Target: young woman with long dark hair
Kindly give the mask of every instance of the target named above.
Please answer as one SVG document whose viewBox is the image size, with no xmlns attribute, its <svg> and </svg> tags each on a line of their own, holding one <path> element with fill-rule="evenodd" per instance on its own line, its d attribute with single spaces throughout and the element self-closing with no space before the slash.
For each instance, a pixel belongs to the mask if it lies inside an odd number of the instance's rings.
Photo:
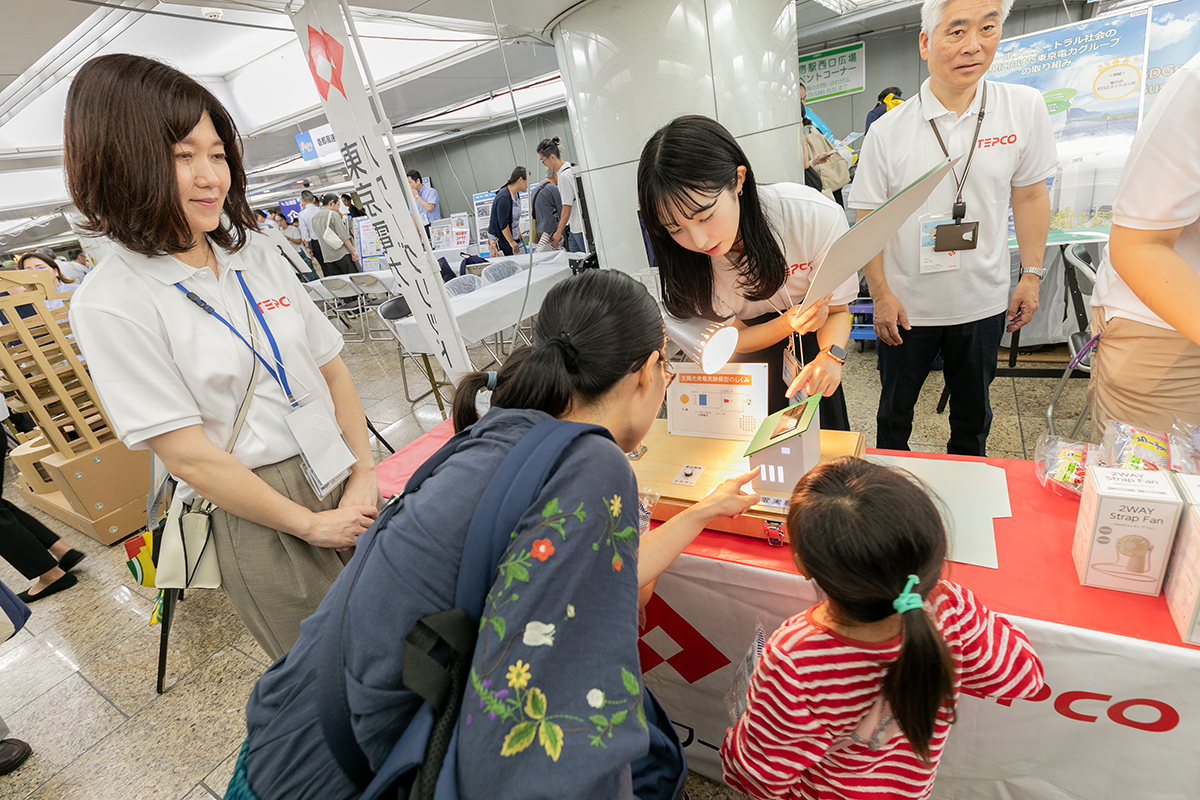
<svg viewBox="0 0 1200 800">
<path fill-rule="evenodd" d="M 748 708 L 726 736 L 721 752 L 724 779 L 735 788 L 761 798 L 924 798 L 929 795 L 960 691 L 1009 699 L 1033 696 L 1043 685 L 1042 665 L 1022 631 L 981 604 L 968 589 L 941 578 L 948 542 L 941 514 L 926 490 L 908 474 L 860 459 L 845 457 L 816 466 L 800 480 L 791 499 L 786 529 L 799 573 L 813 581 L 828 600 L 785 621 L 767 643 L 750 685 Z"/>
<path fill-rule="evenodd" d="M 750 475 L 724 482 L 710 497 L 638 540 L 638 488 L 625 452 L 635 449 L 656 417 L 672 374 L 664 358 L 665 336 L 657 305 L 641 283 L 619 271 L 589 270 L 550 289 L 536 318 L 532 346 L 517 349 L 497 372 L 468 374 L 456 387 L 454 425 L 469 438 L 370 532 L 360 549 L 361 572 L 344 576 L 304 627 L 295 648 L 260 679 L 247 708 L 248 738 L 228 793 L 229 800 L 350 800 L 362 792 L 336 762 L 318 721 L 318 704 L 335 689 L 317 678 L 333 614 L 345 608 L 347 616 L 341 647 L 355 742 L 376 772 L 421 703 L 406 683 L 401 644 L 418 619 L 453 608 L 467 530 L 484 490 L 513 447 L 537 424 L 557 418 L 602 427 L 575 440 L 551 468 L 543 492 L 521 518 L 489 594 L 458 725 L 458 797 L 484 800 L 630 797 L 631 765 L 648 754 L 648 731 L 634 710 L 642 691 L 638 663 L 637 596 L 713 518 L 743 513 L 757 498 L 739 491 Z M 491 409 L 480 418 L 475 407 L 477 392 L 492 387 Z M 536 741 L 529 731 L 551 721 Z"/>
<path fill-rule="evenodd" d="M 637 170 L 639 204 L 662 279 L 666 309 L 674 316 L 732 322 L 740 330 L 736 361 L 769 363 L 769 411 L 777 411 L 787 404 L 785 393 L 803 390 L 810 395 L 821 394 L 821 427 L 848 430 L 849 422 L 840 381 L 851 324 L 847 305 L 857 294 L 857 281 L 849 278 L 833 294 L 801 313 L 800 307 L 810 282 L 810 267 L 848 227 L 844 211 L 816 191 L 792 182 L 759 186 L 747 157 L 733 136 L 717 122 L 704 116 L 681 116 L 657 131 L 644 147 Z M 801 338 L 804 367 L 789 388 L 784 381 L 784 352 L 794 335 Z"/>
</svg>

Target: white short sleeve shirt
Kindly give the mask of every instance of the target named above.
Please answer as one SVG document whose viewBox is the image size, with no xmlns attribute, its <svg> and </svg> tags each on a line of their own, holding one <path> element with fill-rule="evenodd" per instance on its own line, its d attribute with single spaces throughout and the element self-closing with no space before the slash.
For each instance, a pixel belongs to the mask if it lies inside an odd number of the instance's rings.
<svg viewBox="0 0 1200 800">
<path fill-rule="evenodd" d="M 786 282 L 771 299 L 752 302 L 743 296 L 740 289 L 741 277 L 729 260 L 723 256 L 711 259 L 714 273 L 714 310 L 724 316 L 735 316 L 743 322 L 776 311 L 783 311 L 802 302 L 811 281 L 811 267 L 848 228 L 845 212 L 838 205 L 811 188 L 798 184 L 785 182 L 757 187 L 764 211 L 783 249 L 788 271 Z M 833 294 L 831 305 L 845 305 L 858 295 L 858 282 L 855 276 L 842 283 Z"/>
<path fill-rule="evenodd" d="M 1007 241 L 1011 188 L 1031 185 L 1053 176 L 1059 162 L 1049 116 L 1040 92 L 1030 87 L 988 81 L 986 111 L 964 192 L 968 221 L 979 221 L 979 246 L 973 251 L 962 251 L 959 270 L 921 275 L 919 267 L 920 216 L 930 213 L 949 219 L 957 193 L 954 177 L 947 175 L 921 211 L 909 218 L 883 251 L 884 273 L 892 292 L 901 301 L 912 324 L 929 326 L 961 324 L 993 316 L 1008 308 L 1011 264 Z M 927 78 L 917 98 L 899 105 L 872 124 L 877 135 L 865 138 L 848 204 L 853 209 L 875 209 L 926 172 L 945 157 L 929 123 L 936 123 L 952 159 L 964 155 L 955 170 L 960 177 L 972 142 L 983 94 L 981 85 L 969 110 L 960 117 L 945 108 L 933 94 Z"/>
<path fill-rule="evenodd" d="M 186 298 L 173 284 L 178 280 L 229 320 L 274 367 L 271 346 L 256 324 L 252 337 L 247 316 L 248 306 L 236 274 L 240 271 L 277 343 L 292 393 L 301 404 L 319 400 L 333 413 L 333 400 L 319 368 L 337 356 L 344 345 L 340 334 L 310 300 L 291 267 L 265 237 L 251 231 L 249 244 L 233 255 L 217 248 L 219 278 L 208 268 L 194 269 L 171 257 L 145 257 L 115 245 L 72 298 L 69 316 L 98 394 L 119 439 L 132 449 L 147 449 L 146 439 L 189 426 L 201 424 L 208 439 L 224 449 L 251 376 L 253 353 L 231 331 Z M 233 456 L 250 469 L 282 461 L 300 453 L 284 419 L 292 408 L 279 384 L 262 367 Z M 195 492 L 181 484 L 183 500 L 195 499 Z"/>
<path fill-rule="evenodd" d="M 1113 208 L 1113 223 L 1138 230 L 1165 230 L 1183 228 L 1173 249 L 1200 275 L 1200 55 L 1196 55 L 1172 77 L 1156 100 L 1154 107 L 1139 129 L 1124 168 Z M 1141 301 L 1112 267 L 1107 245 L 1103 252 L 1092 304 L 1104 307 L 1106 319 L 1121 317 L 1166 329 L 1172 328 Z"/>
<path fill-rule="evenodd" d="M 573 166 L 570 162 L 565 162 L 557 172 L 558 186 L 563 206 L 574 206 L 576 202 L 576 190 Z"/>
</svg>

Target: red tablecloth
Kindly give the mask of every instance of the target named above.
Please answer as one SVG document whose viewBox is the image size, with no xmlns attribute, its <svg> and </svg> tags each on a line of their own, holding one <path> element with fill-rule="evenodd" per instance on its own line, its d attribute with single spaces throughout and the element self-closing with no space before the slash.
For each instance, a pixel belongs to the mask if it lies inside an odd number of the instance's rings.
<svg viewBox="0 0 1200 800">
<path fill-rule="evenodd" d="M 957 460 L 975 460 L 1005 469 L 1013 517 L 994 520 L 999 570 L 950 562 L 947 576 L 976 592 L 982 601 L 996 611 L 1082 628 L 1184 647 L 1161 595 L 1154 597 L 1081 586 L 1070 554 L 1079 501 L 1059 496 L 1038 484 L 1031 462 L 1006 459 L 953 457 Z M 788 548 L 769 546 L 764 540 L 706 531 L 685 551 L 689 554 L 782 572 L 795 571 Z M 448 420 L 377 466 L 381 493 L 386 497 L 401 489 L 413 471 L 454 434 Z M 883 451 L 869 451 L 921 458 L 951 459 L 946 455 Z"/>
</svg>

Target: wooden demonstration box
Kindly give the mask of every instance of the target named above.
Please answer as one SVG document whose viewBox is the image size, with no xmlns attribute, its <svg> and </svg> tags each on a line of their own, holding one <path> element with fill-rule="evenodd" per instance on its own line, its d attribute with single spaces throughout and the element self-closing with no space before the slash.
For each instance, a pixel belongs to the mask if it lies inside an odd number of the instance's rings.
<svg viewBox="0 0 1200 800">
<path fill-rule="evenodd" d="M 749 472 L 751 466 L 745 455 L 749 442 L 668 435 L 666 420 L 656 420 L 642 443 L 647 448 L 640 458 L 631 461 L 640 489 L 652 489 L 661 495 L 651 515 L 654 520 L 665 521 L 707 496 L 724 480 Z M 722 517 L 708 526 L 713 530 L 766 539 L 773 544 L 782 545 L 786 540 L 786 509 L 758 504 L 736 519 Z M 866 439 L 862 433 L 821 430 L 821 462 L 844 456 L 862 456 Z M 704 468 L 696 474 L 683 476 L 685 466 Z M 690 485 L 675 483 L 677 479 L 695 481 Z M 785 495 L 775 495 L 776 499 L 787 500 Z"/>
</svg>

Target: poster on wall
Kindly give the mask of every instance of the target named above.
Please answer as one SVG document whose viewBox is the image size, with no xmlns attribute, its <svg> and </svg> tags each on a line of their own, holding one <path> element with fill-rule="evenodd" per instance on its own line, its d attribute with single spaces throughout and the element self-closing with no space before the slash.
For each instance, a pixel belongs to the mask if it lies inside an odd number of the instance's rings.
<svg viewBox="0 0 1200 800">
<path fill-rule="evenodd" d="M 368 97 L 338 0 L 309 0 L 291 17 L 324 112 L 333 129 L 349 179 L 384 254 L 377 262 L 393 272 L 425 340 L 432 345 L 433 352 L 451 380 L 456 380 L 472 367 L 437 266 L 414 221 L 415 203 L 404 176 L 406 171 L 399 156 L 390 151 L 379 131 L 386 120 L 378 118 Z"/>
<path fill-rule="evenodd" d="M 379 236 L 369 217 L 358 217 L 353 220 L 354 228 L 354 237 L 363 271 L 369 271 L 387 268 L 386 259 L 387 255 Z"/>
<path fill-rule="evenodd" d="M 1053 230 L 1077 230 L 1109 225 L 1120 177 L 1138 127 L 1166 80 L 1200 49 L 1200 0 L 1174 0 L 1126 12 L 1106 15 L 1002 41 L 987 77 L 991 80 L 1024 84 L 1037 89 L 1046 101 L 1061 161 L 1050 187 Z"/>
<path fill-rule="evenodd" d="M 480 255 L 485 258 L 489 256 L 487 231 L 490 223 L 491 208 L 495 197 L 495 192 L 483 192 L 472 195 L 472 202 L 478 235 Z"/>
<path fill-rule="evenodd" d="M 850 45 L 804 54 L 799 57 L 799 76 L 806 89 L 806 103 L 813 103 L 818 101 L 857 93 L 864 90 L 866 81 L 864 44 L 860 42 Z"/>
<path fill-rule="evenodd" d="M 429 233 L 431 245 L 432 249 L 436 251 L 448 249 L 453 247 L 453 239 L 451 221 L 447 219 L 443 219 L 430 224 Z"/>
<path fill-rule="evenodd" d="M 1142 109 L 1142 120 L 1148 115 L 1158 94 L 1170 77 L 1193 57 L 1200 48 L 1200 0 L 1176 0 L 1155 5 L 1151 11 L 1146 58 L 1145 94 Z"/>
</svg>

